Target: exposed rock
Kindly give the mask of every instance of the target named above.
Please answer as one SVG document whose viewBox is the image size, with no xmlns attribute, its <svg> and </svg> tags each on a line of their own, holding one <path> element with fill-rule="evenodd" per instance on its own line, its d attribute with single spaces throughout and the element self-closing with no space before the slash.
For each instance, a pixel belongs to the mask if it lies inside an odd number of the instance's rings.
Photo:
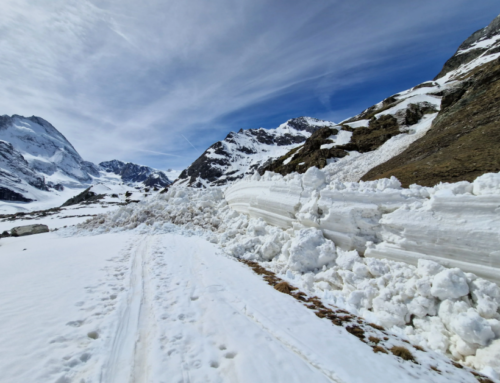
<svg viewBox="0 0 500 383">
<path fill-rule="evenodd" d="M 61 207 L 69 206 L 78 204 L 84 202 L 94 202 L 101 199 L 105 197 L 105 195 L 101 194 L 97 194 L 91 191 L 91 187 L 90 187 L 85 190 L 76 196 L 71 198 L 64 203 Z"/>
<path fill-rule="evenodd" d="M 47 225 L 39 224 L 33 224 L 35 225 L 30 225 L 15 227 L 11 230 L 11 236 L 16 237 L 44 233 L 49 232 L 49 229 Z"/>
<path fill-rule="evenodd" d="M 315 166 L 320 169 L 327 165 L 327 159 L 332 158 L 341 158 L 348 154 L 345 150 L 336 148 L 325 149 L 321 149 L 321 146 L 332 142 L 329 137 L 338 133 L 338 129 L 333 129 L 329 127 L 323 127 L 316 131 L 305 141 L 304 145 L 294 149 L 283 156 L 262 167 L 259 171 L 262 175 L 266 171 L 271 171 L 285 175 L 293 172 L 304 173 L 310 167 Z"/>
<path fill-rule="evenodd" d="M 34 201 L 25 197 L 21 194 L 9 189 L 4 187 L 0 187 L 0 200 L 3 201 L 24 202 L 31 202 Z"/>
<path fill-rule="evenodd" d="M 490 54 L 495 53 L 489 50 L 498 50 L 499 46 L 491 47 L 478 47 L 474 49 L 474 45 L 481 41 L 487 40 L 492 38 L 500 33 L 500 14 L 486 27 L 475 32 L 460 45 L 456 53 L 445 63 L 443 68 L 439 74 L 433 79 L 436 80 L 444 76 L 448 73 L 473 60 L 485 53 Z"/>
</svg>

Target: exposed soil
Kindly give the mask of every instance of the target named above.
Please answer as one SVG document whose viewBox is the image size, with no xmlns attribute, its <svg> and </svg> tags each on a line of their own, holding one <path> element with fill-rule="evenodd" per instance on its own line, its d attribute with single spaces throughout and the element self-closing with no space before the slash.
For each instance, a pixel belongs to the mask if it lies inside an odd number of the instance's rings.
<svg viewBox="0 0 500 383">
<path fill-rule="evenodd" d="M 442 108 L 431 128 L 425 136 L 411 144 L 407 150 L 383 164 L 372 169 L 361 178 L 365 181 L 396 176 L 405 188 L 415 183 L 425 186 L 433 186 L 440 182 L 472 181 L 483 173 L 500 172 L 500 59 L 484 65 L 461 83 L 454 92 L 443 95 Z"/>
</svg>

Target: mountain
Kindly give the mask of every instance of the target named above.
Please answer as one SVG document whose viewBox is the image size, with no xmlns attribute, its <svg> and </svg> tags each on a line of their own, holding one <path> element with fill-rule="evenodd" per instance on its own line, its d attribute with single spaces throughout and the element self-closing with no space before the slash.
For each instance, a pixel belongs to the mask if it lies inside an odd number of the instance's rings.
<svg viewBox="0 0 500 383">
<path fill-rule="evenodd" d="M 44 175 L 46 179 L 55 183 L 78 184 L 92 181 L 92 177 L 99 177 L 99 168 L 91 162 L 84 161 L 78 153 L 65 137 L 53 126 L 42 118 L 34 116 L 28 118 L 16 115 L 10 116 L 0 116 L 0 139 L 9 143 L 20 153 L 29 164 L 31 169 Z"/>
<path fill-rule="evenodd" d="M 474 33 L 462 43 L 455 54 L 445 64 L 442 70 L 434 79 L 389 97 L 359 114 L 335 126 L 326 127 L 317 131 L 302 144 L 259 169 L 261 174 L 267 170 L 285 175 L 294 172 L 303 173 L 312 166 L 324 169 L 331 179 L 344 181 L 374 180 L 396 176 L 405 188 L 414 183 L 425 186 L 433 186 L 440 182 L 472 181 L 482 174 L 500 171 L 500 130 L 498 124 L 500 120 L 500 15 L 486 27 Z"/>
<path fill-rule="evenodd" d="M 101 162 L 99 165 L 106 173 L 113 173 L 120 176 L 123 182 L 128 184 L 141 183 L 145 186 L 150 187 L 164 187 L 169 185 L 172 183 L 164 172 L 152 168 L 131 163 L 125 163 L 117 160 Z"/>
<path fill-rule="evenodd" d="M 115 160 L 101 163 L 99 166 L 84 160 L 68 140 L 50 123 L 39 117 L 5 116 L 0 116 L 0 201 L 10 203 L 38 201 L 36 205 L 45 208 L 59 205 L 69 198 L 94 185 L 102 185 L 100 189 L 107 190 L 114 195 L 119 185 L 124 183 L 126 191 L 151 187 L 162 188 L 172 183 L 165 173 L 148 167 Z M 25 205 L 16 205 L 15 209 L 30 209 Z"/>
<path fill-rule="evenodd" d="M 180 174 L 178 183 L 196 187 L 222 185 L 241 178 L 246 174 L 250 174 L 264 166 L 268 161 L 281 156 L 302 143 L 320 128 L 334 126 L 334 123 L 307 117 L 299 117 L 288 121 L 274 129 L 257 129 L 241 130 L 237 132 L 230 132 L 224 140 L 217 142 L 208 148 L 202 155 Z"/>
</svg>

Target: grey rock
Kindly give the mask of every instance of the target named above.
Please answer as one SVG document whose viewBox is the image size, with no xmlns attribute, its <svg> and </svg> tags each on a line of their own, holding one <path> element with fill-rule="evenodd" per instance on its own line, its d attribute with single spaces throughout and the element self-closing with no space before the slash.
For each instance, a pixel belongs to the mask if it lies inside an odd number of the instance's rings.
<svg viewBox="0 0 500 383">
<path fill-rule="evenodd" d="M 17 237 L 20 236 L 32 235 L 37 234 L 49 232 L 49 229 L 47 225 L 39 224 L 36 224 L 32 225 L 27 225 L 23 226 L 15 227 L 11 230 L 11 236 Z"/>
</svg>

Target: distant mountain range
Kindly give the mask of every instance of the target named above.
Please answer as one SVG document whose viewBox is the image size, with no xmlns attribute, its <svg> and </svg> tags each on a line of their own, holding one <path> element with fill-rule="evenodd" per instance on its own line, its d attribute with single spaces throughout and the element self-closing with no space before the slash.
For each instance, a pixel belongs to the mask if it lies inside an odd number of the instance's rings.
<svg viewBox="0 0 500 383">
<path fill-rule="evenodd" d="M 67 139 L 53 126 L 45 120 L 39 117 L 25 117 L 14 115 L 12 116 L 0 116 L 0 200 L 7 201 L 30 202 L 40 198 L 40 192 L 50 192 L 54 190 L 61 190 L 66 187 L 76 188 L 89 186 L 98 183 L 106 183 L 110 173 L 116 175 L 122 182 L 131 186 L 141 185 L 147 187 L 164 187 L 172 183 L 164 172 L 144 166 L 113 160 L 96 165 L 83 159 Z"/>
</svg>

